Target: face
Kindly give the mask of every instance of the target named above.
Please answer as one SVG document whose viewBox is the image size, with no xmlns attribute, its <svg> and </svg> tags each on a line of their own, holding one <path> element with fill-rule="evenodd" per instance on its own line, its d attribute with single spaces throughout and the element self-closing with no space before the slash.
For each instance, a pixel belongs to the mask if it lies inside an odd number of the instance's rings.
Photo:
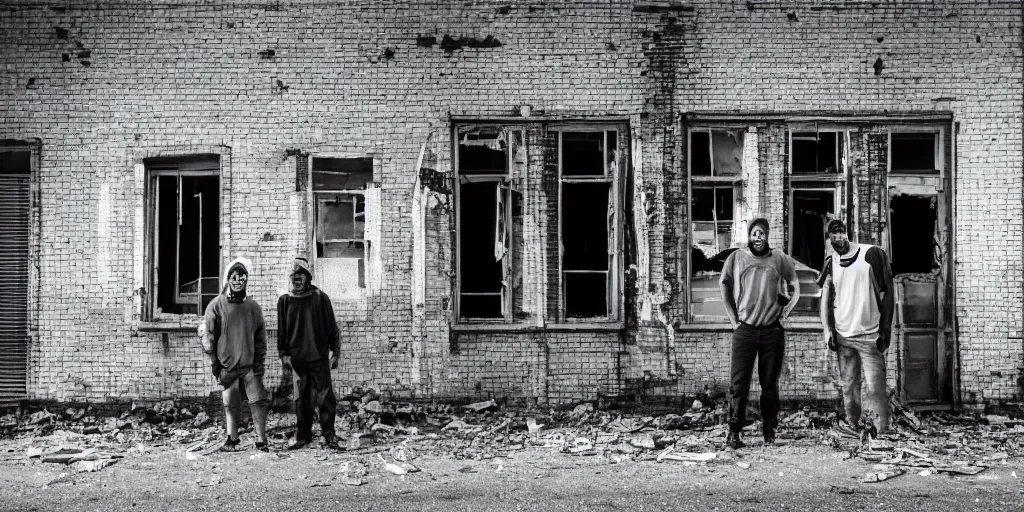
<svg viewBox="0 0 1024 512">
<path fill-rule="evenodd" d="M 829 233 L 830 243 L 835 251 L 839 254 L 846 254 L 850 247 L 848 235 L 845 231 Z"/>
<path fill-rule="evenodd" d="M 756 251 L 763 251 L 767 243 L 767 232 L 759 225 L 750 231 L 749 240 Z"/>
<path fill-rule="evenodd" d="M 309 277 L 306 273 L 302 272 L 296 272 L 291 274 L 290 278 L 293 290 L 299 291 L 304 290 L 309 283 Z"/>
<path fill-rule="evenodd" d="M 228 282 L 231 292 L 237 293 L 245 290 L 247 283 L 247 274 L 234 269 L 229 275 Z"/>
</svg>

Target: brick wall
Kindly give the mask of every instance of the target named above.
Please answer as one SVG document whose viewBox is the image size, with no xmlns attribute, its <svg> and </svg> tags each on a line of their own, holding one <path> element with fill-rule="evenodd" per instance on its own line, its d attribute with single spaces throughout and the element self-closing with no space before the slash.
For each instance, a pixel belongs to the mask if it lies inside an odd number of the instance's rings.
<svg viewBox="0 0 1024 512">
<path fill-rule="evenodd" d="M 472 3 L 436 0 L 411 4 L 397 1 L 333 5 L 300 1 L 253 6 L 181 2 L 145 6 L 104 1 L 63 8 L 28 1 L 6 6 L 0 24 L 0 100 L 7 114 L 0 121 L 0 138 L 40 138 L 40 303 L 32 305 L 38 330 L 32 337 L 29 390 L 33 398 L 66 400 L 203 395 L 215 389 L 192 332 L 145 332 L 140 311 L 145 239 L 143 157 L 205 148 L 230 157 L 224 169 L 223 260 L 241 253 L 253 259 L 252 291 L 272 329 L 291 256 L 307 248 L 307 195 L 296 191 L 295 154 L 371 157 L 379 190 L 378 283 L 360 300 L 335 301 L 346 342 L 336 387 L 371 386 L 426 396 L 505 396 L 564 402 L 613 391 L 644 375 L 670 379 L 678 392 L 695 390 L 724 376 L 725 333 L 666 330 L 659 322 L 685 323 L 688 200 L 681 165 L 685 145 L 678 114 L 693 111 L 952 111 L 960 127 L 956 148 L 956 303 L 965 399 L 1015 398 L 1022 359 L 1021 119 L 1021 5 L 1017 2 L 787 2 L 692 2 L 693 9 L 634 13 L 633 2 Z M 418 152 L 426 144 L 441 175 L 451 170 L 450 116 L 514 116 L 523 104 L 544 119 L 608 116 L 629 120 L 645 213 L 644 274 L 627 294 L 654 312 L 622 333 L 452 333 L 453 205 L 450 192 L 429 188 L 422 233 L 413 232 L 412 203 Z M 793 335 L 783 391 L 817 398 L 831 393 L 819 370 L 829 360 L 808 334 Z M 526 206 L 536 213 L 526 228 L 538 236 L 530 287 L 547 290 L 558 254 L 542 194 Z M 417 236 L 424 238 L 423 304 L 414 304 L 413 247 Z M 769 178 L 764 200 L 774 203 L 785 185 Z M 759 151 L 763 167 L 777 170 L 783 156 Z M 533 304 L 550 315 L 558 304 L 536 292 Z M 527 141 L 531 155 L 551 153 L 540 138 Z M 758 132 L 759 146 L 782 134 L 768 127 Z M 272 360 L 269 381 L 281 371 Z"/>
</svg>

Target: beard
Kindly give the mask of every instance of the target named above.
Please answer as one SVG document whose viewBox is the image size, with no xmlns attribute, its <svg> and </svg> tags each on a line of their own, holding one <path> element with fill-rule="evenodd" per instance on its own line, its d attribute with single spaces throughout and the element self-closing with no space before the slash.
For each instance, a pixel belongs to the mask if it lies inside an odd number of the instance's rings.
<svg viewBox="0 0 1024 512">
<path fill-rule="evenodd" d="M 769 252 L 770 250 L 768 243 L 765 241 L 760 245 L 760 249 L 758 249 L 756 244 L 752 241 L 748 241 L 748 247 L 752 253 L 756 256 L 763 256 Z"/>
<path fill-rule="evenodd" d="M 832 242 L 831 244 L 834 250 L 839 254 L 844 254 L 848 251 L 850 247 L 850 243 L 847 241 L 843 241 L 839 242 Z"/>
</svg>

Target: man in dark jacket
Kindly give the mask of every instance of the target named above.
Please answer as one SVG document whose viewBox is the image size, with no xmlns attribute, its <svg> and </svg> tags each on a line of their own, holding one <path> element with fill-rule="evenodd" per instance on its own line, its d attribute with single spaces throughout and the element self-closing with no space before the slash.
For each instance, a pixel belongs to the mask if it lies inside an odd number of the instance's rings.
<svg viewBox="0 0 1024 512">
<path fill-rule="evenodd" d="M 240 386 L 244 385 L 250 404 L 254 426 L 258 439 L 256 447 L 263 451 L 267 451 L 266 425 L 270 398 L 262 382 L 266 349 L 265 326 L 261 308 L 251 297 L 247 297 L 247 282 L 251 261 L 240 256 L 229 264 L 224 275 L 224 291 L 207 305 L 199 330 L 204 351 L 210 359 L 212 373 L 223 389 L 222 394 L 226 422 L 227 438 L 222 449 L 226 451 L 236 451 L 239 447 L 238 426 L 241 414 L 240 408 L 241 396 Z"/>
<path fill-rule="evenodd" d="M 336 409 L 336 401 L 331 380 L 331 370 L 338 366 L 340 335 L 330 298 L 311 283 L 312 275 L 308 261 L 301 257 L 295 259 L 290 274 L 291 290 L 278 299 L 278 350 L 283 365 L 292 367 L 294 401 L 297 419 L 297 430 L 294 437 L 289 440 L 287 449 L 300 448 L 311 442 L 314 407 L 318 413 L 324 444 L 335 449 L 337 445 L 334 428 Z"/>
</svg>

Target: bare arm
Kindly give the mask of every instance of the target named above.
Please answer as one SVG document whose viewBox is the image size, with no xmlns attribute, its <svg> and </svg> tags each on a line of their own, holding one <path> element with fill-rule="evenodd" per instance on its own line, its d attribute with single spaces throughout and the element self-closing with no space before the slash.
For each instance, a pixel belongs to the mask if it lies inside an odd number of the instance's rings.
<svg viewBox="0 0 1024 512">
<path fill-rule="evenodd" d="M 726 314 L 733 328 L 738 327 L 738 317 L 737 308 L 733 291 L 733 267 L 737 251 L 729 255 L 724 264 L 721 278 L 719 284 L 723 302 L 725 307 Z"/>
</svg>

